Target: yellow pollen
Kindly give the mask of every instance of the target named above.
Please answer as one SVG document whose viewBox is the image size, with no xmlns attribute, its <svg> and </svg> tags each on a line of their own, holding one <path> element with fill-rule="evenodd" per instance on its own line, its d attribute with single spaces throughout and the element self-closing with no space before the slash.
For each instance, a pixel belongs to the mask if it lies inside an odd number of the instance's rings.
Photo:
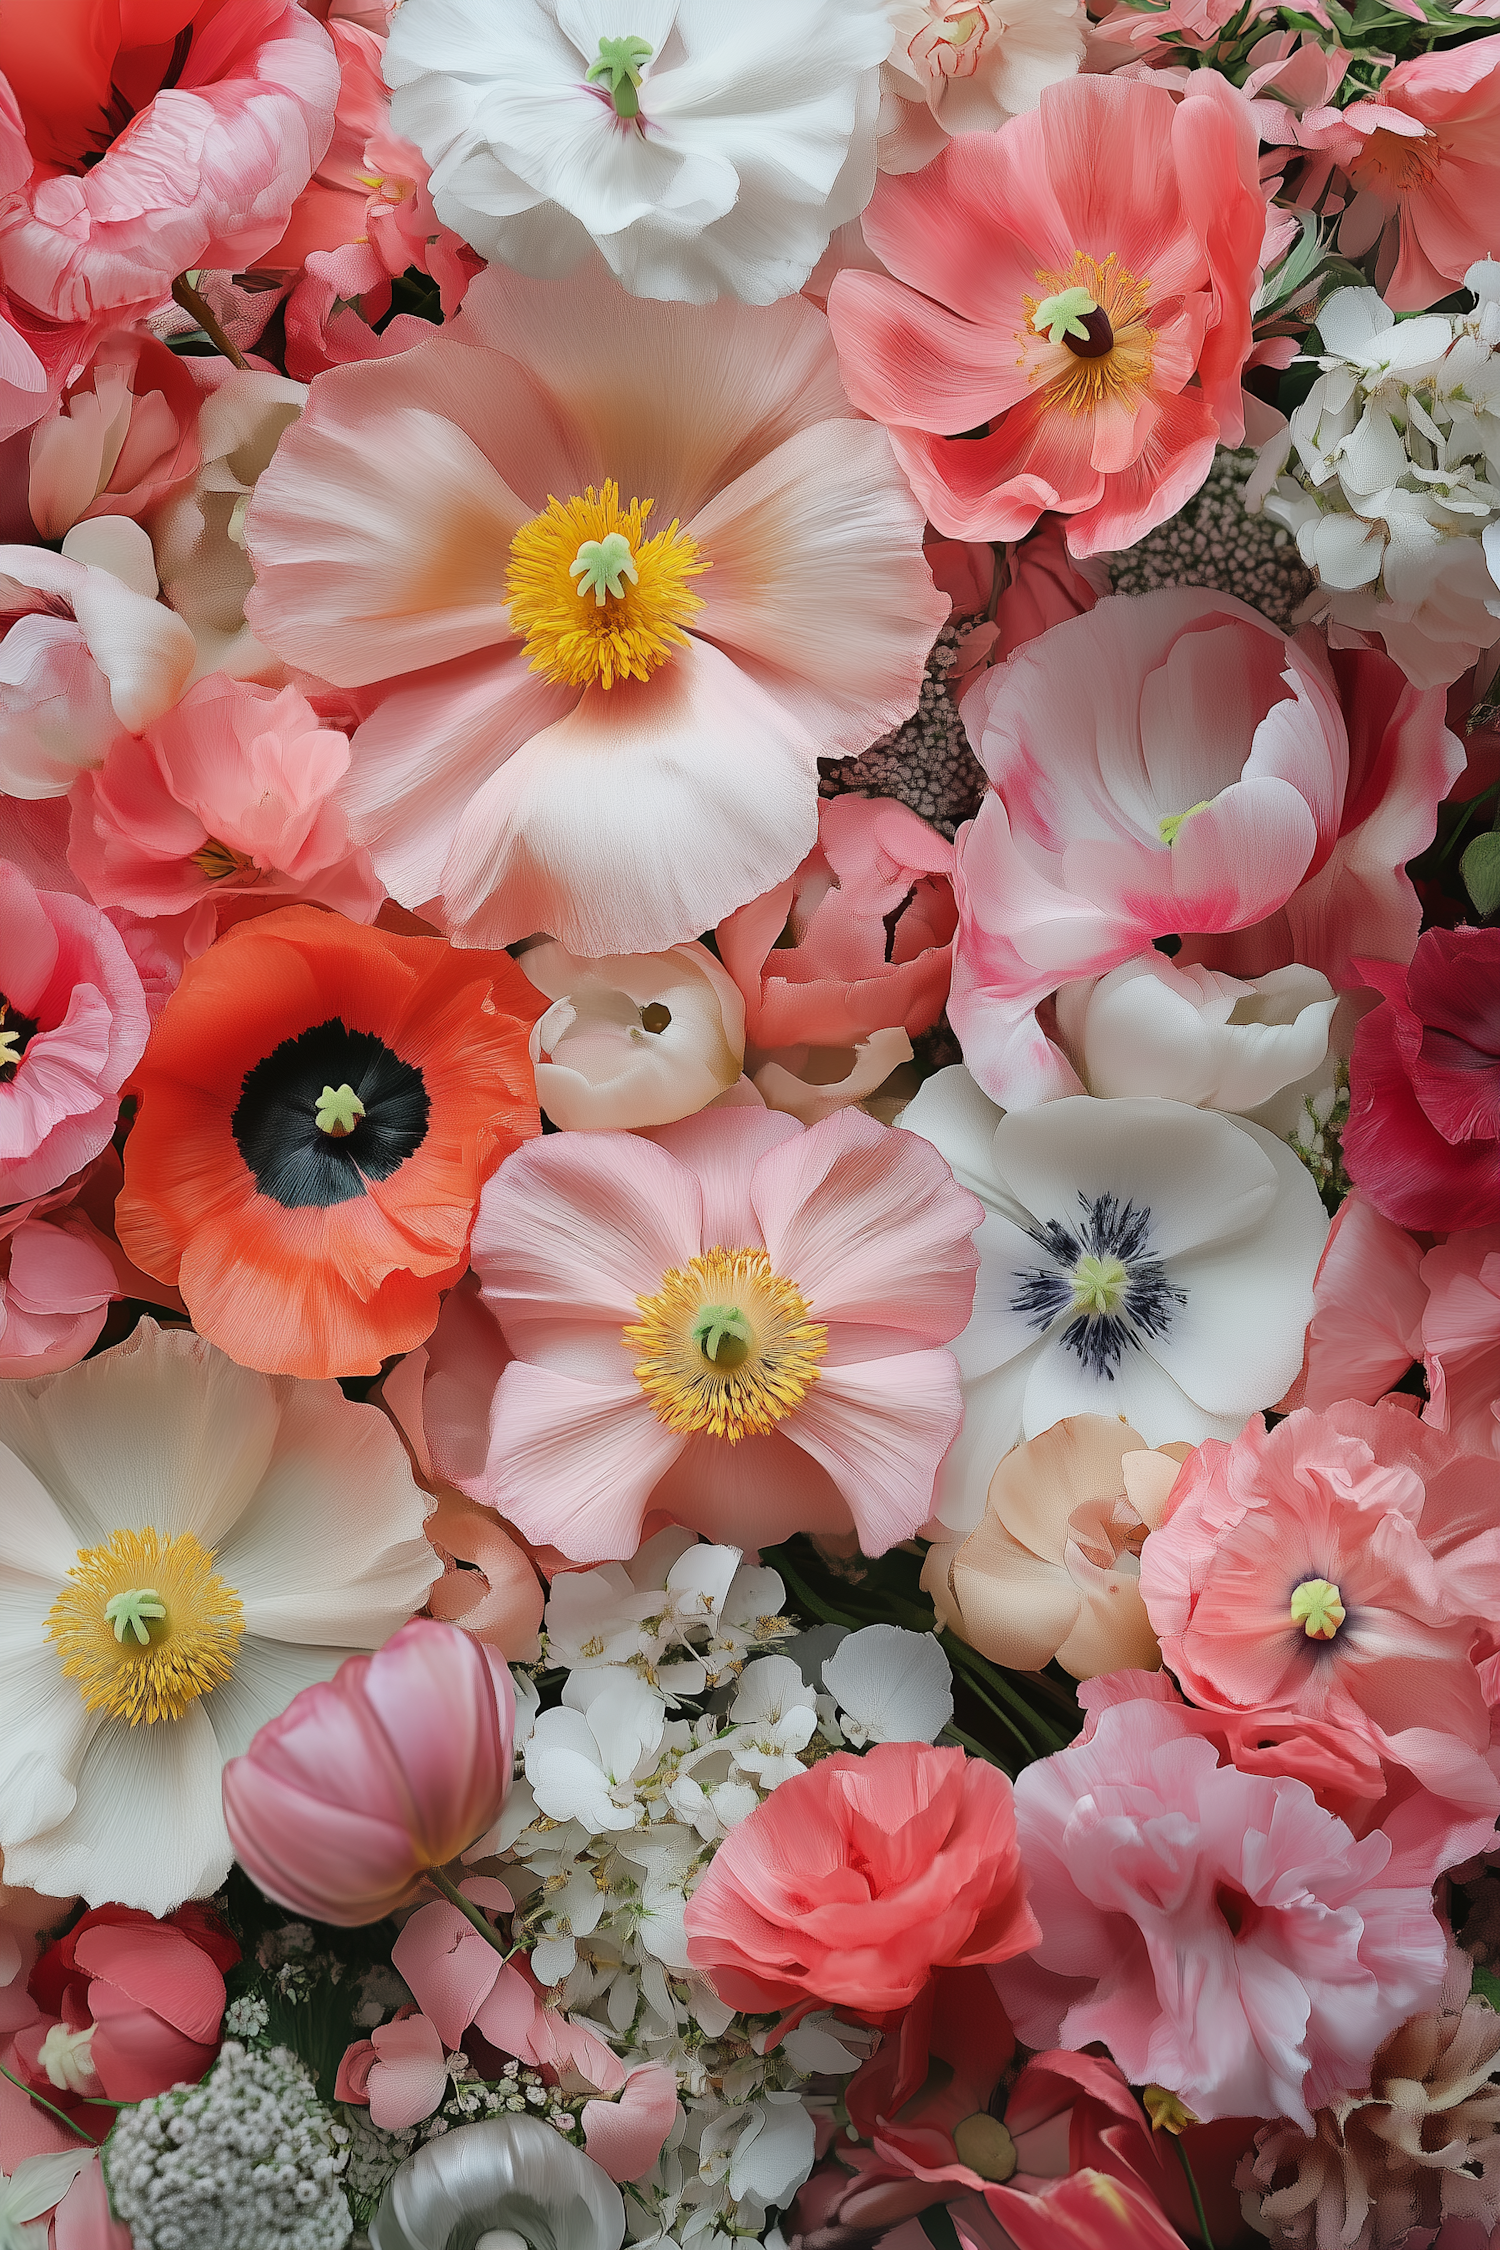
<svg viewBox="0 0 1500 2250">
<path fill-rule="evenodd" d="M 1066 271 L 1037 271 L 1037 296 L 1023 296 L 1024 327 L 1015 333 L 1025 358 L 1031 356 L 1028 348 L 1042 342 L 1037 328 L 1060 327 L 1055 308 L 1061 304 L 1077 306 L 1085 296 L 1106 315 L 1113 333 L 1112 347 L 1098 357 L 1081 358 L 1068 351 L 1061 338 L 1033 361 L 1031 380 L 1044 386 L 1044 402 L 1071 414 L 1095 413 L 1106 404 L 1139 405 L 1151 379 L 1155 330 L 1149 325 L 1150 281 L 1122 270 L 1113 251 L 1102 261 L 1078 250 Z"/>
<path fill-rule="evenodd" d="M 809 1304 L 794 1284 L 775 1275 L 764 1249 L 714 1249 L 667 1273 L 657 1294 L 636 1299 L 643 1319 L 623 1329 L 624 1344 L 642 1354 L 633 1371 L 659 1420 L 678 1433 L 707 1432 L 735 1444 L 745 1435 L 764 1435 L 801 1403 L 817 1376 L 827 1345 L 827 1327 L 808 1319 Z"/>
<path fill-rule="evenodd" d="M 1198 2117 L 1184 2104 L 1176 2093 L 1156 2084 L 1148 2084 L 1142 2090 L 1142 2099 L 1151 2121 L 1153 2132 L 1165 2131 L 1174 2136 L 1179 2136 L 1186 2129 L 1199 2123 Z"/>
<path fill-rule="evenodd" d="M 648 538 L 645 524 L 655 502 L 635 499 L 622 511 L 617 485 L 607 479 L 597 495 L 593 487 L 563 503 L 550 496 L 546 511 L 519 528 L 512 541 L 506 593 L 513 629 L 524 638 L 530 666 L 560 685 L 610 687 L 626 677 L 644 681 L 669 658 L 674 646 L 686 646 L 684 627 L 704 604 L 687 582 L 711 567 L 675 519 L 665 530 Z"/>
<path fill-rule="evenodd" d="M 1312 1639 L 1331 1640 L 1345 1621 L 1346 1613 L 1338 1586 L 1321 1577 L 1300 1583 L 1291 1594 L 1290 1619 L 1293 1626 L 1302 1625 L 1307 1636 Z"/>
<path fill-rule="evenodd" d="M 244 1619 L 240 1597 L 212 1571 L 212 1557 L 191 1532 L 164 1540 L 149 1526 L 138 1532 L 116 1531 L 106 1544 L 81 1550 L 48 1619 L 46 1634 L 59 1648 L 64 1675 L 77 1681 L 86 1707 L 134 1725 L 181 1718 L 193 1700 L 230 1679 Z"/>
<path fill-rule="evenodd" d="M 208 837 L 200 848 L 190 856 L 191 861 L 210 882 L 219 882 L 248 873 L 254 878 L 259 872 L 252 858 L 214 837 Z"/>
</svg>

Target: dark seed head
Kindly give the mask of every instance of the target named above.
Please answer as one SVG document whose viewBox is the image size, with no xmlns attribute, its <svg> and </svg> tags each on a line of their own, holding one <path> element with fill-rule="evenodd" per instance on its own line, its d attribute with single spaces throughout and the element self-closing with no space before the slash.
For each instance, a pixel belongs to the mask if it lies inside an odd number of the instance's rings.
<svg viewBox="0 0 1500 2250">
<path fill-rule="evenodd" d="M 1079 316 L 1087 334 L 1083 337 L 1070 333 L 1062 338 L 1067 348 L 1079 358 L 1090 359 L 1105 356 L 1113 347 L 1115 339 L 1113 329 L 1107 314 L 1101 307 L 1096 307 L 1092 312 Z"/>
</svg>

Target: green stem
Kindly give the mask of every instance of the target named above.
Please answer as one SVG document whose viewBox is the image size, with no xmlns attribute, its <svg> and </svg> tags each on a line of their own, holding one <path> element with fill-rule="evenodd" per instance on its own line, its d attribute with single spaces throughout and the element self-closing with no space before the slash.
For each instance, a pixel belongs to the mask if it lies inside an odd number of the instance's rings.
<svg viewBox="0 0 1500 2250">
<path fill-rule="evenodd" d="M 1173 2135 L 1175 2146 L 1187 2180 L 1197 2223 L 1205 2250 L 1215 2250 L 1200 2193 L 1189 2158 L 1180 2136 Z"/>
<path fill-rule="evenodd" d="M 1443 858 L 1451 858 L 1464 834 L 1466 828 L 1474 813 L 1500 789 L 1500 782 L 1490 784 L 1466 802 L 1462 815 L 1443 847 Z"/>
<path fill-rule="evenodd" d="M 518 1944 L 507 1947 L 505 1941 L 475 1903 L 468 1899 L 441 1868 L 432 1867 L 427 1870 L 427 1877 L 444 1896 L 476 1929 L 502 1957 L 502 1962 L 508 1962 L 520 1948 Z"/>
<path fill-rule="evenodd" d="M 94 2146 L 93 2136 L 74 2120 L 45 2098 L 0 2066 L 0 2075 L 25 2094 L 32 2101 L 52 2115 L 62 2124 L 89 2144 Z"/>
</svg>

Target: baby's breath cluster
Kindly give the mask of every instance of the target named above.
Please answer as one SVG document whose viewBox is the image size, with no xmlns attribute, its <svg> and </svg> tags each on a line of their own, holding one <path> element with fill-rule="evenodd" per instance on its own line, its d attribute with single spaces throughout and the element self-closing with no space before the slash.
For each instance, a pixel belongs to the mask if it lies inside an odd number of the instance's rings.
<svg viewBox="0 0 1500 2250">
<path fill-rule="evenodd" d="M 120 2113 L 103 2158 L 114 2212 L 130 2227 L 136 2250 L 317 2250 L 342 2250 L 354 2231 L 342 2179 L 348 2163 L 349 2132 L 318 2099 L 309 2072 L 284 2047 L 255 2052 L 230 2039 L 201 2086 L 176 2088 Z"/>
<path fill-rule="evenodd" d="M 1246 486 L 1258 459 L 1255 451 L 1220 448 L 1202 488 L 1180 511 L 1128 550 L 1104 555 L 1115 594 L 1142 594 L 1168 587 L 1210 587 L 1242 599 L 1284 630 L 1313 590 L 1314 576 L 1302 561 L 1290 531 L 1262 515 L 1246 514 Z"/>
</svg>

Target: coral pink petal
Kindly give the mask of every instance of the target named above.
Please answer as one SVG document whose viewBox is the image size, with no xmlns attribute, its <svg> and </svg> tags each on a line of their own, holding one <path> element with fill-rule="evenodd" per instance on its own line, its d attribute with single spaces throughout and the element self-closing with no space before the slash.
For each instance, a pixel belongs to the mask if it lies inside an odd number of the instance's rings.
<svg viewBox="0 0 1500 2250">
<path fill-rule="evenodd" d="M 1372 1404 L 1423 1355 L 1424 1313 L 1428 1295 L 1420 1249 L 1410 1235 L 1379 1215 L 1357 1192 L 1346 1199 L 1336 1216 L 1315 1285 L 1315 1312 L 1307 1340 L 1304 1394 L 1296 1402 L 1315 1411 L 1353 1397 Z"/>
<path fill-rule="evenodd" d="M 378 2027 L 371 2036 L 378 2057 L 368 2076 L 368 2104 L 371 2121 L 380 2131 L 401 2132 L 435 2112 L 447 2088 L 448 2070 L 444 2044 L 432 2022 L 420 2013 Z"/>
<path fill-rule="evenodd" d="M 145 2099 L 181 2082 L 196 2082 L 213 2059 L 217 2042 L 217 2023 L 212 2040 L 200 2043 L 185 2037 L 162 2018 L 109 1983 L 96 1981 L 89 1986 L 88 2003 L 95 2025 L 92 2047 L 95 2069 L 107 2095 L 114 2100 L 133 2101 Z"/>
<path fill-rule="evenodd" d="M 648 2063 L 631 2070 L 616 2102 L 591 2101 L 581 2111 L 586 2153 L 619 2184 L 641 2179 L 652 2167 L 676 2118 L 678 2106 L 675 2071 L 662 2063 Z"/>
<path fill-rule="evenodd" d="M 506 1975 L 497 1952 L 450 1903 L 442 1900 L 422 1907 L 406 1921 L 392 1948 L 392 1964 L 409 1987 L 425 2019 L 446 2047 L 457 2050 L 468 2025 L 500 1976 Z"/>
<path fill-rule="evenodd" d="M 73 1953 L 80 1969 L 115 1986 L 138 2007 L 151 2010 L 188 2039 L 205 2044 L 217 2037 L 225 2003 L 224 1977 L 205 1952 L 180 1931 L 165 1924 L 105 1925 L 90 1928 L 78 1939 Z"/>
<path fill-rule="evenodd" d="M 882 275 L 848 269 L 837 276 L 830 291 L 828 314 L 849 393 L 863 411 L 880 420 L 944 435 L 976 427 L 1025 398 L 1032 384 L 1029 356 L 1018 356 L 1014 336 L 965 319 L 961 314 Z"/>
</svg>

